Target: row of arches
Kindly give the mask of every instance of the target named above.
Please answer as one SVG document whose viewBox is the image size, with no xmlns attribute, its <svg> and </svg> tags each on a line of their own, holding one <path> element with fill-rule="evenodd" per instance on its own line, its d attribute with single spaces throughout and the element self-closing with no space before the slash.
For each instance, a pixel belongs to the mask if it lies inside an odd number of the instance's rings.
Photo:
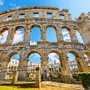
<svg viewBox="0 0 90 90">
<path fill-rule="evenodd" d="M 37 44 L 37 42 L 42 40 L 42 37 L 46 38 L 46 41 L 53 42 L 58 42 L 58 38 L 59 39 L 61 38 L 57 36 L 60 36 L 58 35 L 60 32 L 63 39 L 63 41 L 68 42 L 72 42 L 72 37 L 75 39 L 74 37 L 76 37 L 78 41 L 78 42 L 83 43 L 84 43 L 82 38 L 80 34 L 82 32 L 76 28 L 73 32 L 75 33 L 73 35 L 72 31 L 73 30 L 71 30 L 67 27 L 66 26 L 64 27 L 63 25 L 62 30 L 58 30 L 57 32 L 57 28 L 53 26 L 49 26 L 46 28 L 46 32 L 45 30 L 42 34 L 42 28 L 40 28 L 40 26 L 35 25 L 37 26 L 32 26 L 31 31 L 27 33 L 30 33 L 28 38 L 29 38 L 30 44 L 32 45 L 33 44 Z M 13 37 L 13 42 L 11 43 L 16 44 L 20 42 L 23 42 L 24 40 L 26 30 L 25 30 L 23 26 L 19 27 L 21 26 L 15 28 L 17 29 L 15 30 L 13 35 L 15 36 L 11 37 L 12 39 Z M 7 39 L 8 35 L 9 28 L 8 30 L 8 28 L 6 28 L 2 30 L 0 36 L 0 44 L 4 44 Z M 43 33 L 44 33 L 46 34 L 44 35 Z M 43 34 L 43 37 L 42 35 Z"/>
<path fill-rule="evenodd" d="M 65 65 L 64 64 L 66 63 L 63 63 L 62 55 L 58 52 L 56 51 L 51 51 L 49 55 L 48 56 L 47 70 L 51 78 L 59 78 L 61 81 L 61 76 L 59 75 L 62 75 L 62 70 L 64 69 L 62 69 Z M 31 52 L 33 53 L 29 53 L 27 58 L 28 62 L 28 66 L 26 66 L 31 68 L 28 68 L 28 70 L 29 72 L 34 70 L 36 68 L 32 68 L 30 67 L 35 67 L 35 66 L 37 63 L 39 67 L 40 66 L 42 69 L 41 63 L 42 65 L 41 60 L 41 55 L 37 52 Z M 72 51 L 70 51 L 67 55 L 68 58 L 69 56 L 68 61 L 68 65 L 70 66 L 69 63 L 69 62 L 74 60 L 76 62 L 77 66 L 76 68 L 80 71 L 84 71 L 82 69 L 82 64 L 81 66 L 82 62 L 81 64 L 81 59 L 77 59 L 78 56 L 80 58 L 78 54 L 76 52 Z M 18 59 L 20 63 L 20 55 L 17 53 L 13 53 L 11 54 L 10 55 L 10 60 L 14 59 L 15 62 L 11 62 L 13 63 L 17 62 Z M 88 56 L 90 56 L 90 52 L 86 52 L 88 53 L 84 53 L 86 54 L 83 56 L 88 58 L 86 62 L 89 61 L 90 61 L 90 57 Z M 71 70 L 75 68 L 71 67 L 68 68 Z M 19 66 L 19 62 L 18 65 L 16 66 Z"/>
<path fill-rule="evenodd" d="M 80 55 L 79 51 L 78 53 L 77 50 L 75 50 L 71 49 L 71 50 L 66 51 L 65 55 L 68 55 L 68 53 L 72 53 L 75 57 L 83 57 L 81 53 Z M 21 51 L 15 50 L 16 51 L 9 52 L 7 55 L 8 58 L 10 59 L 14 54 L 18 54 L 17 59 L 20 59 L 21 57 L 20 53 L 21 55 Z M 41 57 L 43 55 L 41 51 L 39 49 L 37 50 L 32 51 L 34 50 L 30 51 L 32 52 L 26 53 L 28 54 L 24 56 L 27 58 L 33 53 L 36 53 L 40 55 Z M 64 55 L 60 52 L 63 52 L 58 50 L 52 49 L 54 50 L 47 51 L 49 52 L 45 55 L 49 54 L 48 55 L 53 52 L 54 53 L 55 53 L 60 56 L 62 57 Z M 88 57 L 90 60 L 90 52 L 88 51 L 84 53 L 84 57 Z M 20 56 L 19 57 L 19 55 L 20 55 Z"/>
</svg>

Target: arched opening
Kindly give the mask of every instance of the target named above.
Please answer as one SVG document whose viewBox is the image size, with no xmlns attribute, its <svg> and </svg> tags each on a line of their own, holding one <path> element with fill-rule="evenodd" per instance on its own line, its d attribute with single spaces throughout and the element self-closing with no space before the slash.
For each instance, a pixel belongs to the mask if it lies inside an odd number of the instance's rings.
<svg viewBox="0 0 90 90">
<path fill-rule="evenodd" d="M 21 55 L 17 54 L 13 53 L 12 55 L 11 53 L 10 62 L 8 63 L 7 70 L 6 74 L 5 79 L 11 82 L 13 77 L 15 76 L 13 76 L 14 71 L 15 72 L 17 73 L 19 64 L 20 56 Z M 14 77 L 17 77 L 18 77 L 18 73 L 17 75 L 16 73 L 17 76 Z"/>
<path fill-rule="evenodd" d="M 71 42 L 71 39 L 70 34 L 68 29 L 63 27 L 62 29 L 63 39 L 65 42 Z"/>
<path fill-rule="evenodd" d="M 78 69 L 77 65 L 74 54 L 70 53 L 69 52 L 67 56 L 70 58 L 68 58 L 70 69 L 72 74 L 77 74 L 78 73 Z"/>
<path fill-rule="evenodd" d="M 55 52 L 51 52 L 48 56 L 48 70 L 49 76 L 49 80 L 54 81 L 59 81 L 57 82 L 61 81 L 61 64 L 59 58 L 60 60 L 60 56 Z"/>
<path fill-rule="evenodd" d="M 78 41 L 78 42 L 83 43 L 84 43 L 79 31 L 75 30 Z"/>
<path fill-rule="evenodd" d="M 78 82 L 79 78 L 78 77 L 78 72 L 80 71 L 84 71 L 82 69 L 82 65 L 81 60 L 77 53 L 73 51 L 70 51 L 67 55 L 68 57 L 68 61 L 71 73 L 74 79 L 76 79 Z"/>
<path fill-rule="evenodd" d="M 46 40 L 50 42 L 57 42 L 57 38 L 56 34 L 55 30 L 56 31 L 53 27 L 48 27 L 46 31 Z"/>
<path fill-rule="evenodd" d="M 0 44 L 4 44 L 6 41 L 8 34 L 8 30 L 4 30 L 0 35 Z"/>
<path fill-rule="evenodd" d="M 13 44 L 16 44 L 20 42 L 23 42 L 24 36 L 24 32 L 25 32 L 24 28 L 20 28 L 22 27 L 18 28 L 17 28 L 15 32 L 15 34 L 13 40 Z"/>
<path fill-rule="evenodd" d="M 40 56 L 37 52 L 32 52 L 34 53 L 29 54 L 28 59 L 28 73 L 27 71 L 28 75 L 28 80 L 33 81 L 35 81 L 36 77 L 36 67 L 41 67 L 41 63 Z"/>
<path fill-rule="evenodd" d="M 41 40 L 41 31 L 39 27 L 36 26 L 32 28 L 30 34 L 30 45 L 37 45 L 37 42 Z"/>
</svg>

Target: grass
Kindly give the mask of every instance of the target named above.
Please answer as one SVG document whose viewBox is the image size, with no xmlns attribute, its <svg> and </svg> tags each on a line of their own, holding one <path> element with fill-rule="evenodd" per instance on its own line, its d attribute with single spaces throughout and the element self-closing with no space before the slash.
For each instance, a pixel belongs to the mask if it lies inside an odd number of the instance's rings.
<svg viewBox="0 0 90 90">
<path fill-rule="evenodd" d="M 41 90 L 37 88 L 23 88 L 16 86 L 0 86 L 0 90 Z"/>
<path fill-rule="evenodd" d="M 62 88 L 49 86 L 43 87 L 39 89 L 37 88 L 23 88 L 19 86 L 0 86 L 0 90 L 76 90 L 78 89 L 66 88 Z"/>
</svg>

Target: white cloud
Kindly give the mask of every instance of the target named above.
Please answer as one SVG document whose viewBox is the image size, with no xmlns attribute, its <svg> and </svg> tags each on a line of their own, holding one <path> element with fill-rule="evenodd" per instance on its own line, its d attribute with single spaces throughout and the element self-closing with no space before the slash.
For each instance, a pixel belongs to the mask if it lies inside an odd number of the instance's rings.
<svg viewBox="0 0 90 90">
<path fill-rule="evenodd" d="M 67 32 L 66 30 L 62 32 L 64 36 L 65 35 L 68 34 L 68 30 Z"/>
<path fill-rule="evenodd" d="M 81 38 L 81 36 L 76 36 L 79 38 Z"/>
<path fill-rule="evenodd" d="M 17 9 L 21 7 L 22 6 L 17 6 L 16 4 L 10 3 L 11 6 L 15 9 Z"/>
<path fill-rule="evenodd" d="M 24 31 L 20 29 L 19 28 L 17 32 L 16 30 L 16 34 L 23 34 Z"/>
<path fill-rule="evenodd" d="M 3 35 L 0 35 L 0 43 L 3 44 L 6 40 L 8 35 L 8 31 L 6 31 L 1 34 Z"/>
<path fill-rule="evenodd" d="M 21 8 L 21 6 L 16 6 L 16 9 Z"/>
<path fill-rule="evenodd" d="M 41 56 L 37 53 L 35 53 L 31 54 L 32 57 L 39 58 Z"/>
<path fill-rule="evenodd" d="M 69 36 L 65 36 L 64 38 L 65 42 L 68 38 L 69 39 L 71 38 Z"/>
<path fill-rule="evenodd" d="M 30 45 L 37 45 L 37 42 L 35 40 L 34 42 L 30 41 Z"/>
<path fill-rule="evenodd" d="M 24 37 L 24 30 L 23 32 L 20 28 L 18 31 L 17 29 L 15 36 L 14 34 L 13 44 L 15 44 L 19 42 L 22 42 Z M 1 34 L 3 35 L 0 35 L 0 43 L 3 44 L 6 40 L 8 35 L 8 31 L 6 31 Z"/>
<path fill-rule="evenodd" d="M 62 32 L 64 41 L 68 40 L 69 39 L 70 41 L 70 36 L 67 30 L 65 29 L 64 28 Z"/>
<path fill-rule="evenodd" d="M 16 5 L 17 4 L 10 3 L 11 6 L 15 7 Z"/>
<path fill-rule="evenodd" d="M 15 44 L 19 42 L 22 42 L 24 38 L 24 32 L 21 30 L 17 30 L 15 36 L 14 34 L 13 44 Z M 6 40 L 8 35 L 8 31 L 6 31 L 1 34 L 3 35 L 0 35 L 0 43 L 3 44 Z M 35 40 L 34 42 L 30 41 L 30 45 L 37 45 L 37 42 Z"/>
<path fill-rule="evenodd" d="M 51 53 L 47 56 L 50 58 L 54 57 L 58 54 L 54 53 Z"/>
<path fill-rule="evenodd" d="M 54 60 L 56 60 L 56 63 L 60 63 L 60 61 L 56 56 L 58 55 L 55 53 L 50 53 L 48 56 L 52 61 L 53 64 Z"/>
<path fill-rule="evenodd" d="M 4 4 L 4 0 L 0 0 L 0 5 L 2 6 Z"/>
<path fill-rule="evenodd" d="M 13 44 L 15 44 L 19 42 L 22 42 L 24 37 L 24 33 L 21 33 L 22 31 L 17 30 L 15 35 L 14 36 Z"/>
</svg>

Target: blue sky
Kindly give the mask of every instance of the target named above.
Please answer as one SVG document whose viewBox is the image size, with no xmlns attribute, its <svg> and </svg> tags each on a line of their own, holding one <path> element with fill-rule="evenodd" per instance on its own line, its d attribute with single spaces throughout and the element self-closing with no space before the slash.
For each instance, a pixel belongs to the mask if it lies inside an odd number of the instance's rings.
<svg viewBox="0 0 90 90">
<path fill-rule="evenodd" d="M 0 0 L 0 12 L 14 8 L 15 9 L 28 6 L 48 6 L 57 7 L 61 10 L 67 8 L 65 9 L 69 9 L 70 14 L 71 14 L 73 19 L 78 17 L 82 12 L 87 13 L 90 11 L 90 0 Z M 32 38 L 33 37 L 31 35 L 32 40 L 31 38 L 31 41 L 29 42 L 36 44 L 36 42 L 33 42 L 38 38 Z M 20 39 L 22 42 L 23 39 L 21 33 L 23 32 L 20 33 L 20 30 L 19 32 L 18 34 L 19 34 L 19 38 L 21 38 L 22 38 L 22 40 Z M 55 57 L 58 57 L 54 54 L 50 54 L 52 55 L 50 56 L 52 60 L 52 56 L 55 60 Z M 71 56 L 70 59 L 70 60 L 74 59 L 73 55 L 68 55 Z M 68 34 L 66 32 L 65 36 L 68 36 L 68 40 L 69 38 Z M 51 38 L 46 38 L 51 41 L 53 40 L 51 39 Z M 3 34 L 3 35 L 7 35 L 7 32 Z M 55 36 L 52 32 L 53 35 L 51 36 L 55 37 Z M 18 35 L 15 36 L 17 37 L 15 38 L 18 38 Z M 4 36 L 1 38 L 6 38 Z M 41 38 L 39 37 L 38 39 L 39 40 Z M 80 42 L 81 40 L 80 39 L 82 38 L 79 38 Z M 15 43 L 17 40 L 18 39 L 16 39 Z M 47 36 L 49 36 L 48 33 Z M 55 42 L 56 40 L 57 39 L 54 40 Z M 50 32 L 49 30 L 48 32 Z M 77 35 L 79 35 L 78 33 Z M 38 35 L 39 36 L 39 33 Z"/>
<path fill-rule="evenodd" d="M 64 7 L 65 8 L 69 9 L 70 13 L 71 13 L 73 18 L 77 17 L 83 12 L 87 13 L 88 12 L 90 11 L 90 0 L 0 0 L 0 11 L 8 10 L 9 9 L 22 7 L 29 6 L 49 6 L 58 7 L 61 11 Z"/>
</svg>

